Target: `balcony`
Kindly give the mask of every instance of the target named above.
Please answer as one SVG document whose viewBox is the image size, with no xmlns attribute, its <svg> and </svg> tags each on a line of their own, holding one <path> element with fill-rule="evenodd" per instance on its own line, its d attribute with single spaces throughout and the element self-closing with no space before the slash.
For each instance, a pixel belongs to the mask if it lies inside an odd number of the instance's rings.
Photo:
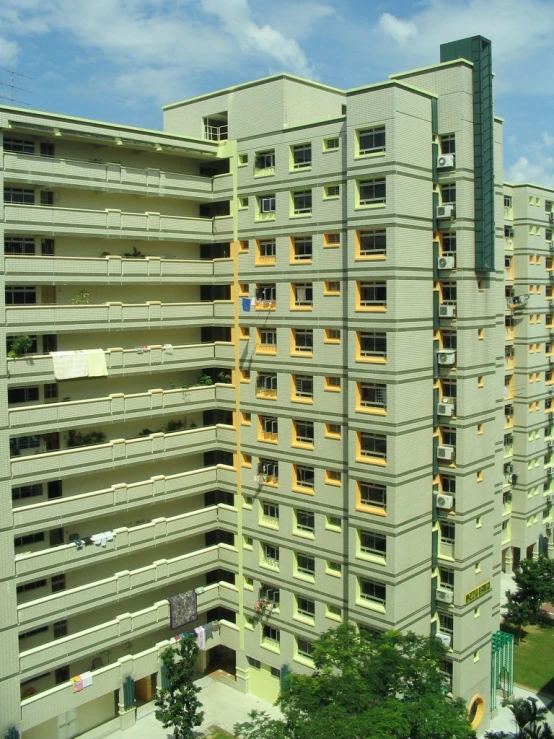
<svg viewBox="0 0 554 739">
<path fill-rule="evenodd" d="M 186 581 L 222 566 L 236 572 L 238 567 L 238 554 L 233 548 L 221 544 L 169 559 L 158 559 L 150 565 L 134 570 L 121 571 L 110 577 L 72 589 L 59 592 L 18 606 L 18 621 L 21 626 L 39 621 L 48 621 L 72 616 L 84 611 L 97 608 L 99 604 L 105 605 L 176 583 L 181 585 Z"/>
<path fill-rule="evenodd" d="M 211 325 L 227 325 L 232 324 L 234 308 L 232 301 L 223 301 L 196 303 L 163 303 L 156 301 L 138 304 L 108 303 L 97 305 L 57 305 L 53 304 L 37 305 L 28 305 L 23 307 L 7 306 L 5 310 L 8 333 L 26 333 L 75 331 L 77 326 L 80 330 L 96 331 L 160 329 L 192 327 L 202 324 Z"/>
<path fill-rule="evenodd" d="M 191 370 L 198 370 L 210 365 L 229 367 L 234 366 L 234 346 L 230 343 L 217 343 L 174 346 L 172 355 L 166 352 L 161 344 L 148 346 L 146 351 L 142 350 L 138 354 L 136 349 L 109 348 L 106 352 L 106 359 L 109 377 L 118 377 L 123 375 L 151 373 L 180 370 L 185 366 Z M 55 382 L 52 357 L 48 355 L 33 355 L 15 359 L 8 359 L 10 384 L 49 383 Z"/>
<path fill-rule="evenodd" d="M 120 689 L 125 676 L 131 673 L 136 680 L 158 671 L 160 663 L 159 653 L 168 646 L 169 641 L 165 641 L 137 654 L 128 655 L 104 667 L 93 671 L 93 685 L 77 694 L 72 693 L 70 681 L 63 683 L 23 700 L 21 704 L 21 723 L 18 728 L 23 732 L 57 716 L 61 713 L 72 710 L 102 696 Z M 222 620 L 219 634 L 215 632 L 209 646 L 224 645 L 235 650 L 239 648 L 238 631 L 237 626 Z M 223 600 L 231 595 L 230 591 L 232 587 L 220 582 L 219 587 Z M 214 600 L 214 594 L 206 588 L 205 593 L 198 598 L 199 608 L 204 596 Z M 208 606 L 202 605 L 202 609 L 207 610 Z"/>
<path fill-rule="evenodd" d="M 183 173 L 163 171 L 155 168 L 135 168 L 112 162 L 97 162 L 5 152 L 4 157 L 5 179 L 14 182 L 32 183 L 37 185 L 82 188 L 89 190 L 97 189 L 103 192 L 121 192 L 152 196 L 203 199 L 212 200 L 213 183 L 211 178 Z"/>
<path fill-rule="evenodd" d="M 155 501 L 164 503 L 189 495 L 199 495 L 217 488 L 234 494 L 236 490 L 236 471 L 232 468 L 219 465 L 181 473 L 169 476 L 157 475 L 147 480 L 129 484 L 118 484 L 108 488 L 74 496 L 18 507 L 13 510 L 14 530 L 17 534 L 35 531 L 39 525 L 43 528 L 56 527 L 61 519 L 66 526 L 75 523 L 81 523 L 91 519 L 97 520 L 99 516 L 138 509 Z M 229 523 L 225 508 L 222 512 L 222 521 Z"/>
<path fill-rule="evenodd" d="M 61 479 L 74 475 L 80 475 L 124 467 L 130 464 L 141 464 L 179 457 L 185 454 L 202 453 L 218 447 L 231 452 L 236 449 L 236 432 L 234 428 L 218 425 L 166 434 L 159 432 L 146 437 L 127 440 L 123 439 L 116 439 L 104 444 L 74 448 L 23 457 L 15 457 L 10 460 L 12 481 L 14 485 L 22 485 L 33 482 L 37 479 Z"/>
<path fill-rule="evenodd" d="M 98 559 L 102 556 L 102 563 L 155 546 L 161 547 L 175 540 L 206 533 L 219 525 L 219 506 L 212 506 L 169 518 L 155 518 L 151 522 L 132 527 L 120 527 L 113 530 L 114 538 L 105 548 L 89 545 L 78 551 L 73 543 L 45 549 L 26 554 L 16 554 L 16 577 L 35 575 L 44 575 L 52 572 L 73 570 L 98 563 Z M 224 517 L 226 529 L 236 530 L 237 520 L 237 511 L 228 507 Z M 80 527 L 82 536 L 90 535 L 104 524 L 91 522 Z M 83 528 L 88 529 L 91 533 L 83 532 Z"/>
<path fill-rule="evenodd" d="M 220 409 L 233 410 L 235 406 L 235 390 L 233 386 L 215 385 L 171 390 L 151 390 L 147 392 L 127 395 L 120 393 L 101 398 L 97 398 L 32 406 L 25 406 L 9 409 L 8 414 L 10 430 L 14 432 L 23 431 L 32 428 L 35 433 L 72 428 L 98 423 L 102 424 L 129 421 L 136 419 L 154 419 L 171 413 L 201 411 L 215 408 Z"/>
<path fill-rule="evenodd" d="M 165 600 L 157 602 L 152 606 L 133 613 L 124 613 L 107 622 L 20 653 L 20 673 L 24 679 L 26 674 L 35 674 L 47 666 L 51 668 L 77 660 L 119 645 L 123 641 L 127 642 L 150 632 L 166 628 L 169 633 L 170 626 L 170 612 L 169 603 Z M 238 593 L 232 585 L 222 583 L 208 587 L 197 599 L 197 607 L 200 614 L 225 602 L 226 606 L 238 611 Z"/>
<path fill-rule="evenodd" d="M 220 283 L 225 280 L 232 281 L 232 261 L 228 259 L 211 261 L 203 260 L 183 260 L 148 257 L 141 259 L 127 259 L 116 255 L 103 258 L 9 255 L 5 258 L 5 271 L 12 284 L 32 284 L 54 283 L 82 285 L 85 274 L 87 284 L 148 284 L 198 284 L 199 280 L 202 284 Z"/>
<path fill-rule="evenodd" d="M 100 238 L 158 239 L 162 240 L 211 241 L 215 232 L 212 219 L 164 215 L 157 212 L 129 213 L 114 209 L 97 210 L 85 209 L 4 204 L 4 216 L 6 228 L 29 233 L 85 236 Z M 232 225 L 232 216 L 221 220 L 229 221 Z"/>
</svg>

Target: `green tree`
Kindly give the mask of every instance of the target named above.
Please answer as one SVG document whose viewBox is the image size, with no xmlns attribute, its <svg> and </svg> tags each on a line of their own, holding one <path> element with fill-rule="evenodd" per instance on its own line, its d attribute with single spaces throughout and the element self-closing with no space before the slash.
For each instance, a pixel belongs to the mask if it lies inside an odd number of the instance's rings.
<svg viewBox="0 0 554 739">
<path fill-rule="evenodd" d="M 250 723 L 234 726 L 234 733 L 241 739 L 274 739 L 281 736 L 291 739 L 381 739 L 385 736 L 389 739 L 465 739 L 477 736 L 468 723 L 467 708 L 463 701 L 448 696 L 441 668 L 445 650 L 437 639 L 421 637 L 411 633 L 388 632 L 375 635 L 358 634 L 353 624 L 343 624 L 336 629 L 326 632 L 314 643 L 313 654 L 315 669 L 312 675 L 288 674 L 278 700 L 285 719 L 276 722 L 265 715 L 256 714 Z"/>
<path fill-rule="evenodd" d="M 174 739 L 193 739 L 196 735 L 193 728 L 202 724 L 204 712 L 199 710 L 202 706 L 196 695 L 201 691 L 193 682 L 194 667 L 200 652 L 194 635 L 187 635 L 179 641 L 177 648 L 169 647 L 162 652 L 161 657 L 164 673 L 168 683 L 168 687 L 159 689 L 155 702 L 156 707 L 155 718 L 162 723 L 163 728 L 174 727 Z"/>
<path fill-rule="evenodd" d="M 514 581 L 517 588 L 515 592 L 507 594 L 507 604 L 504 618 L 506 622 L 521 631 L 524 625 L 537 623 L 540 616 L 540 610 L 543 604 L 554 600 L 554 561 L 545 556 L 540 556 L 536 559 L 525 559 L 517 567 L 514 572 Z"/>
</svg>

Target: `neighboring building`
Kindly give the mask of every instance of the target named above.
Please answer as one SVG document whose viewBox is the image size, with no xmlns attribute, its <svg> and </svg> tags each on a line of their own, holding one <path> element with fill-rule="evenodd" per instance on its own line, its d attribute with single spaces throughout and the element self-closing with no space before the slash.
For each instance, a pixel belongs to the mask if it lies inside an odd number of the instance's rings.
<svg viewBox="0 0 554 739">
<path fill-rule="evenodd" d="M 148 701 L 161 681 L 159 652 L 177 632 L 217 622 L 198 668 L 223 668 L 234 676 L 236 688 L 274 700 L 284 673 L 311 670 L 311 645 L 320 633 L 347 619 L 364 628 L 436 633 L 450 649 L 444 667 L 455 693 L 469 702 L 476 724 L 488 720 L 491 696 L 491 634 L 499 628 L 500 572 L 552 542 L 546 505 L 551 484 L 545 433 L 554 378 L 544 353 L 544 316 L 553 290 L 541 269 L 552 269 L 550 212 L 554 194 L 536 186 L 503 186 L 501 121 L 493 118 L 489 42 L 479 37 L 441 46 L 441 63 L 346 92 L 281 74 L 166 107 L 164 133 L 6 107 L 0 108 L 3 149 L 5 279 L 2 444 L 2 614 L 4 658 L 0 670 L 1 734 L 16 726 L 24 739 L 68 738 L 119 716 L 121 727 L 135 722 L 134 701 Z M 168 598 L 197 589 L 197 619 L 172 631 Z M 531 295 L 527 303 L 506 309 L 505 290 Z M 70 679 L 85 673 L 83 688 Z"/>
</svg>

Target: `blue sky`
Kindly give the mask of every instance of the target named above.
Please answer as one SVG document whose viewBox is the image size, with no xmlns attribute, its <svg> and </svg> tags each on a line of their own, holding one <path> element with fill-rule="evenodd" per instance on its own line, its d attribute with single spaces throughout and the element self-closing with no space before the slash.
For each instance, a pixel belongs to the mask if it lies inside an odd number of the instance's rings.
<svg viewBox="0 0 554 739">
<path fill-rule="evenodd" d="M 554 186 L 554 99 L 551 71 L 554 67 L 554 0 L 265 0 L 0 0 L 0 65 L 33 79 L 15 77 L 16 84 L 32 92 L 15 91 L 13 96 L 34 108 L 152 128 L 162 127 L 160 105 L 284 70 L 344 89 L 383 80 L 391 73 L 433 63 L 439 60 L 439 44 L 478 33 L 492 39 L 497 114 L 505 118 L 505 179 L 512 181 L 531 181 Z M 10 73 L 0 70 L 0 82 L 9 83 Z M 3 86 L 4 102 L 9 102 L 10 89 Z"/>
</svg>

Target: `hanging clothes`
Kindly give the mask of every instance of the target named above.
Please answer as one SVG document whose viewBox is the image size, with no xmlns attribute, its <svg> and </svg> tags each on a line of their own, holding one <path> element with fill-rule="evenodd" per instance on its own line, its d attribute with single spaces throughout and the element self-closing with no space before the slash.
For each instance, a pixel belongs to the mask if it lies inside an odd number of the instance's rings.
<svg viewBox="0 0 554 739">
<path fill-rule="evenodd" d="M 197 636 L 197 645 L 200 650 L 203 651 L 205 650 L 205 632 L 204 628 L 202 626 L 195 628 L 195 632 Z"/>
<path fill-rule="evenodd" d="M 91 350 L 86 350 L 85 352 L 87 359 L 88 377 L 102 377 L 108 375 L 105 353 L 103 349 L 95 349 Z"/>
<path fill-rule="evenodd" d="M 56 380 L 72 379 L 79 378 L 88 377 L 88 365 L 87 356 L 84 351 L 65 351 L 61 352 L 51 352 L 54 374 Z"/>
<path fill-rule="evenodd" d="M 250 312 L 252 303 L 251 304 L 251 299 L 248 297 L 243 297 L 242 300 L 242 309 L 246 312 Z"/>
</svg>

